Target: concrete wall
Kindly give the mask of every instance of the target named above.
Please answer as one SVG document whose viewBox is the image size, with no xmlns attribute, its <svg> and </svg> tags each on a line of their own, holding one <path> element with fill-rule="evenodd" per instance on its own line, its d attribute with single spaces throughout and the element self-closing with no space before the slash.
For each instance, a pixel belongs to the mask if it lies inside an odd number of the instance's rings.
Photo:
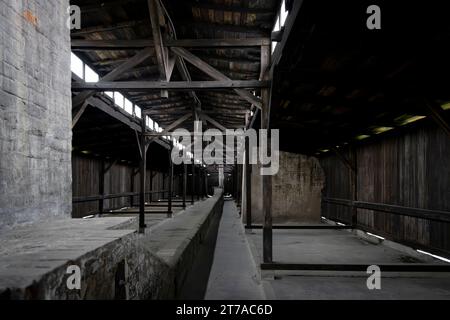
<svg viewBox="0 0 450 320">
<path fill-rule="evenodd" d="M 324 174 L 317 158 L 302 155 L 284 152 L 280 152 L 280 165 L 279 172 L 272 177 L 272 211 L 273 223 L 286 223 L 290 222 L 295 223 L 315 223 L 320 222 L 321 210 L 321 191 L 324 185 Z M 253 165 L 252 172 L 252 217 L 253 223 L 259 224 L 263 222 L 262 207 L 262 177 L 258 165 Z M 245 221 L 245 201 L 244 199 L 243 210 L 244 214 L 242 215 Z"/>
<path fill-rule="evenodd" d="M 70 31 L 65 27 L 66 13 L 69 0 L 50 1 L 46 0 L 1 0 L 0 5 L 0 229 L 18 224 L 44 219 L 70 216 L 71 206 L 71 113 L 70 43 Z"/>
</svg>

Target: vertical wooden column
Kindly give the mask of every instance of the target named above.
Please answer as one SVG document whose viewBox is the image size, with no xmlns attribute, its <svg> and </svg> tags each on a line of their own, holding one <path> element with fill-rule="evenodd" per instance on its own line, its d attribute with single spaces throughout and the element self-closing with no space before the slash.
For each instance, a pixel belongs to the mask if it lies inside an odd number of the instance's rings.
<svg viewBox="0 0 450 320">
<path fill-rule="evenodd" d="M 192 166 L 192 171 L 191 188 L 191 203 L 193 206 L 195 199 L 194 201 L 195 189 L 195 163 L 193 163 Z"/>
<path fill-rule="evenodd" d="M 252 186 L 251 177 L 252 171 L 252 167 L 250 163 L 250 148 L 249 139 L 246 138 L 245 141 L 245 186 L 246 218 L 246 225 L 247 227 L 251 227 L 252 223 L 252 196 L 251 192 Z"/>
<path fill-rule="evenodd" d="M 145 116 L 142 116 L 141 123 L 141 127 L 140 148 L 141 152 L 140 175 L 140 187 L 139 210 L 139 233 L 144 233 L 146 225 L 145 224 L 145 198 L 146 166 L 146 140 L 145 135 L 146 129 Z"/>
<path fill-rule="evenodd" d="M 208 191 L 209 193 L 208 186 L 208 172 L 205 167 L 205 175 L 204 179 L 206 180 L 204 180 L 205 186 L 205 194 L 207 198 L 208 196 Z"/>
<path fill-rule="evenodd" d="M 98 212 L 99 210 L 99 215 L 102 215 L 104 210 L 104 187 L 105 167 L 105 162 L 103 158 L 102 158 L 99 165 L 99 195 L 102 197 L 99 199 Z"/>
<path fill-rule="evenodd" d="M 152 169 L 150 169 L 150 180 L 149 197 L 148 197 L 150 204 L 153 200 L 153 192 L 152 194 L 153 188 L 153 182 L 154 174 Z"/>
<path fill-rule="evenodd" d="M 130 182 L 130 192 L 133 193 L 134 191 L 134 177 L 135 177 L 134 173 L 134 169 L 131 169 Z M 130 207 L 133 207 L 134 203 L 134 197 L 132 194 L 129 198 Z"/>
<path fill-rule="evenodd" d="M 357 228 L 358 221 L 357 217 L 358 211 L 357 207 L 354 204 L 358 197 L 357 192 L 357 155 L 356 151 L 354 147 L 350 147 L 350 157 L 351 165 L 349 169 L 350 179 L 351 179 L 350 184 L 351 188 L 352 206 L 352 224 L 353 228 Z"/>
<path fill-rule="evenodd" d="M 171 155 L 173 146 L 172 142 L 170 143 L 169 154 L 169 177 L 168 196 L 168 208 L 167 217 L 172 217 L 172 207 L 173 181 L 173 172 L 174 168 Z"/>
<path fill-rule="evenodd" d="M 162 191 L 161 196 L 162 200 L 164 200 L 165 192 L 165 187 L 166 189 L 165 183 L 166 175 L 164 171 L 162 174 Z"/>
<path fill-rule="evenodd" d="M 272 249 L 273 251 L 272 230 L 272 177 L 268 175 L 263 175 L 262 178 L 263 214 L 264 218 L 263 229 L 263 263 L 271 263 L 273 260 L 273 256 Z M 262 105 L 261 116 L 261 129 L 270 129 L 270 89 L 265 88 L 261 90 Z M 270 46 L 261 46 L 261 72 L 263 76 L 263 80 L 271 80 L 271 74 L 269 69 L 271 54 Z M 268 133 L 267 149 L 270 150 L 270 146 L 271 140 L 270 133 Z"/>
<path fill-rule="evenodd" d="M 199 181 L 200 183 L 201 171 L 201 167 L 199 167 L 198 170 L 196 177 L 196 184 L 197 188 L 196 189 L 197 201 L 201 200 L 200 199 L 200 195 L 201 189 L 200 190 L 200 185 Z"/>
<path fill-rule="evenodd" d="M 187 164 L 184 163 L 183 166 L 183 185 L 182 189 L 183 195 L 182 193 L 183 201 L 183 207 L 185 210 L 186 206 L 186 198 L 187 180 Z"/>
</svg>

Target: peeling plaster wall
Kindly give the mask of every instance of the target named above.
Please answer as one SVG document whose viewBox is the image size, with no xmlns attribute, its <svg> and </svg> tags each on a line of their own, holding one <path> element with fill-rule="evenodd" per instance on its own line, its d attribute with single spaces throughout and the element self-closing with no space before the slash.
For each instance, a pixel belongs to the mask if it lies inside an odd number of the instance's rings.
<svg viewBox="0 0 450 320">
<path fill-rule="evenodd" d="M 320 222 L 321 212 L 321 192 L 324 185 L 324 174 L 319 162 L 316 158 L 298 154 L 284 152 L 280 152 L 280 167 L 278 173 L 272 177 L 272 211 L 273 223 L 316 223 Z M 263 223 L 262 204 L 262 177 L 258 166 L 253 164 L 252 171 L 252 217 L 253 223 L 259 224 Z M 242 215 L 245 221 L 245 201 L 244 199 L 243 210 L 244 214 Z"/>
</svg>

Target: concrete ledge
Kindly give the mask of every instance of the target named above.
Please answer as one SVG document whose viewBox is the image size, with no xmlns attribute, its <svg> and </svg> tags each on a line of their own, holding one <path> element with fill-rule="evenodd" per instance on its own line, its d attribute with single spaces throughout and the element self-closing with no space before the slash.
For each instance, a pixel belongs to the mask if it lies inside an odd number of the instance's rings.
<svg viewBox="0 0 450 320">
<path fill-rule="evenodd" d="M 3 233 L 0 237 L 0 298 L 7 299 L 173 299 L 177 297 L 196 258 L 196 254 L 212 222 L 220 218 L 223 206 L 222 191 L 218 189 L 214 196 L 187 209 L 182 213 L 160 224 L 149 233 L 142 235 L 133 230 L 120 229 L 133 224 L 130 218 L 116 217 L 63 220 L 45 224 L 34 225 Z M 81 289 L 68 290 L 67 281 L 71 274 L 67 274 L 67 268 L 71 265 L 79 266 L 81 271 Z"/>
</svg>

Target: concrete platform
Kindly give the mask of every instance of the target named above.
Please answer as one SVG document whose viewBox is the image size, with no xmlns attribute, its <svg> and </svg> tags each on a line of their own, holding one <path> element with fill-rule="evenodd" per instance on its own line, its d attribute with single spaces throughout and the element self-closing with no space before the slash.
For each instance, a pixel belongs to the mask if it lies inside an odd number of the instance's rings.
<svg viewBox="0 0 450 320">
<path fill-rule="evenodd" d="M 135 227 L 137 223 L 136 216 L 121 216 L 117 215 L 86 219 L 67 219 L 38 223 L 4 232 L 0 236 L 0 298 L 9 299 L 153 299 L 176 298 L 180 291 L 201 247 L 212 222 L 219 219 L 223 204 L 220 191 L 213 197 L 195 204 L 169 218 L 164 214 L 160 215 L 146 214 L 147 229 L 144 234 L 138 234 Z M 77 265 L 81 270 L 81 289 L 71 290 L 66 285 L 68 265 Z"/>
<path fill-rule="evenodd" d="M 416 299 L 450 299 L 450 273 L 422 273 L 384 272 L 381 276 L 381 290 L 368 290 L 366 283 L 369 275 L 364 272 L 306 271 L 263 271 L 262 279 L 266 294 L 271 299 Z M 376 239 L 363 238 L 351 231 L 345 230 L 273 230 L 273 256 L 274 262 L 308 264 L 344 264 L 348 263 L 374 265 L 385 263 L 420 263 L 441 264 L 445 262 L 420 254 L 409 248 Z M 254 230 L 247 234 L 255 259 L 261 263 L 262 251 L 262 230 Z M 264 279 L 269 272 L 270 274 L 273 280 Z"/>
<path fill-rule="evenodd" d="M 60 267 L 85 255 L 131 234 L 135 233 L 135 230 L 120 230 L 134 221 L 132 217 L 116 217 L 109 218 L 75 219 L 59 220 L 46 223 L 39 223 L 3 232 L 0 236 L 0 292 L 5 288 L 20 288 L 25 287 L 42 278 L 47 274 Z"/>
<path fill-rule="evenodd" d="M 257 300 L 265 298 L 263 289 L 258 277 L 257 267 L 251 254 L 242 223 L 238 214 L 235 202 L 229 200 L 224 202 L 224 206 L 222 218 L 220 222 L 213 262 L 206 292 L 205 299 L 210 300 Z"/>
</svg>

